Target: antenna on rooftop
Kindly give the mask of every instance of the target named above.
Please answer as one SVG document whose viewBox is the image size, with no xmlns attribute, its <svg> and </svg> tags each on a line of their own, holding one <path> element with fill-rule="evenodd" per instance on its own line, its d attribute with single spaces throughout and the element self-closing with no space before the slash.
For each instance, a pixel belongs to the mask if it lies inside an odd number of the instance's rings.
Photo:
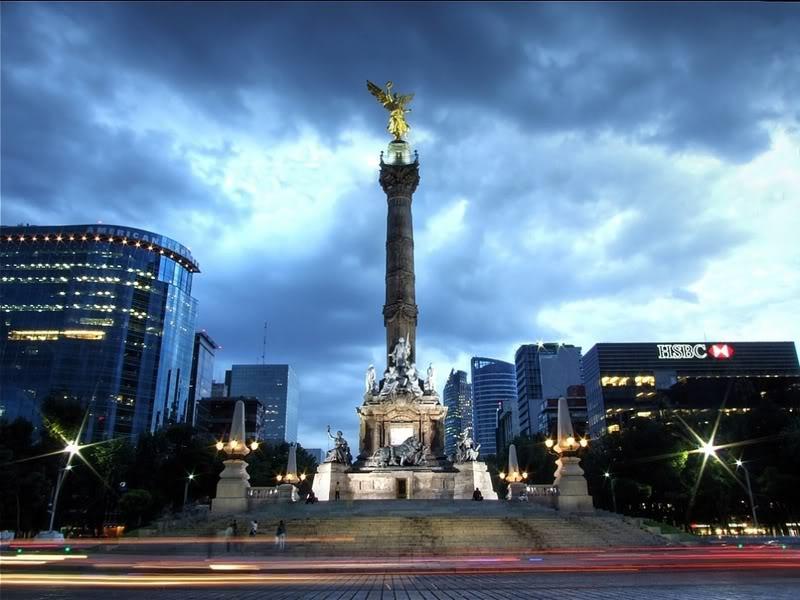
<svg viewBox="0 0 800 600">
<path fill-rule="evenodd" d="M 262 365 L 265 365 L 267 337 L 267 323 L 265 320 L 264 325 L 264 330 L 263 337 L 262 350 L 261 361 Z"/>
</svg>

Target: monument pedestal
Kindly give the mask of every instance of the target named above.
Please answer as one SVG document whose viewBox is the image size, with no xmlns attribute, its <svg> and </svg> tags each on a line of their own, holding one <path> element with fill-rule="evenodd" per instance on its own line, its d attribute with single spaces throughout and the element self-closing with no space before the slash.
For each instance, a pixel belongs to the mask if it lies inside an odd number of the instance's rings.
<svg viewBox="0 0 800 600">
<path fill-rule="evenodd" d="M 246 512 L 248 508 L 247 491 L 250 487 L 246 461 L 239 459 L 224 460 L 224 467 L 217 486 L 216 496 L 212 501 L 212 513 L 227 513 Z"/>
<path fill-rule="evenodd" d="M 278 492 L 278 502 L 283 503 L 291 503 L 299 501 L 299 493 L 297 487 L 290 483 L 285 483 L 277 486 Z"/>
<path fill-rule="evenodd" d="M 314 494 L 319 501 L 333 501 L 335 498 L 336 485 L 339 483 L 340 499 L 350 499 L 349 488 L 349 480 L 347 475 L 348 465 L 340 463 L 324 463 L 319 465 L 313 481 L 312 488 Z"/>
<path fill-rule="evenodd" d="M 558 488 L 557 504 L 559 511 L 584 512 L 594 512 L 592 499 L 588 492 L 587 483 L 582 469 L 579 464 L 581 460 L 576 456 L 562 456 L 556 462 L 558 468 L 555 473 L 554 486 Z"/>
<path fill-rule="evenodd" d="M 527 484 L 520 482 L 513 482 L 508 484 L 508 487 L 506 496 L 506 500 L 511 501 L 527 501 Z"/>
<path fill-rule="evenodd" d="M 458 500 L 472 499 L 475 488 L 479 489 L 482 495 L 485 500 L 498 500 L 497 495 L 493 488 L 490 474 L 485 463 L 477 461 L 470 461 L 455 465 L 457 472 L 454 479 L 454 484 L 453 499 Z"/>
</svg>

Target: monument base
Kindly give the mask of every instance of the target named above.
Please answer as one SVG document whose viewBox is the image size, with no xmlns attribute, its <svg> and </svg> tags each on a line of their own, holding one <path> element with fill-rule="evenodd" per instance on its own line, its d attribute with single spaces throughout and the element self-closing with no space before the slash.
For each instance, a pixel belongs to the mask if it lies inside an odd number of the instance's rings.
<svg viewBox="0 0 800 600">
<path fill-rule="evenodd" d="M 224 460 L 224 468 L 220 475 L 220 479 L 217 486 L 216 496 L 212 501 L 211 513 L 229 513 L 246 512 L 248 508 L 247 491 L 250 487 L 246 461 L 239 459 Z"/>
<path fill-rule="evenodd" d="M 555 473 L 554 487 L 558 487 L 557 506 L 560 511 L 577 512 L 594 512 L 592 497 L 588 493 L 587 483 L 582 469 L 579 465 L 580 459 L 576 456 L 562 456 L 555 462 L 558 467 Z"/>
<path fill-rule="evenodd" d="M 335 493 L 338 485 L 341 500 L 350 498 L 347 491 L 349 488 L 348 477 L 346 473 L 349 469 L 347 465 L 340 463 L 324 463 L 318 466 L 312 485 L 312 489 L 316 498 L 320 501 L 331 501 L 335 499 Z"/>
<path fill-rule="evenodd" d="M 475 490 L 479 489 L 482 495 L 485 500 L 496 500 L 499 498 L 493 488 L 491 476 L 485 463 L 477 461 L 470 461 L 455 465 L 457 472 L 455 476 L 453 499 L 472 499 Z"/>
<path fill-rule="evenodd" d="M 405 499 L 436 500 L 471 499 L 475 489 L 479 488 L 484 500 L 496 500 L 497 496 L 493 489 L 490 475 L 485 463 L 475 461 L 461 464 L 454 468 L 444 469 L 421 467 L 397 467 L 365 469 L 354 469 L 342 463 L 325 463 L 319 466 L 315 475 L 312 487 L 315 495 L 319 501 L 335 501 L 335 493 L 338 485 L 340 500 L 384 500 Z"/>
<path fill-rule="evenodd" d="M 297 502 L 299 499 L 299 492 L 296 486 L 290 483 L 285 483 L 277 486 L 278 494 L 278 502 L 289 503 Z"/>
<path fill-rule="evenodd" d="M 528 501 L 527 492 L 527 484 L 520 482 L 513 482 L 508 484 L 506 496 L 506 500 L 511 501 L 522 501 L 524 502 Z"/>
</svg>

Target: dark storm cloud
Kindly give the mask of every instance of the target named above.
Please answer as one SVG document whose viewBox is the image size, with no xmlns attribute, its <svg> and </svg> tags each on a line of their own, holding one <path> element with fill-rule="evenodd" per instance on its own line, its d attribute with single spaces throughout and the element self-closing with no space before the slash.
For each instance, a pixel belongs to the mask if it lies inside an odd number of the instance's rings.
<svg viewBox="0 0 800 600">
<path fill-rule="evenodd" d="M 457 135 L 472 112 L 509 115 L 531 132 L 559 130 L 601 131 L 607 128 L 678 150 L 697 147 L 742 161 L 763 149 L 769 141 L 762 123 L 788 109 L 798 84 L 795 70 L 800 53 L 797 35 L 800 17 L 792 5 L 664 5 L 454 4 L 432 3 L 299 3 L 151 4 L 14 6 L 4 28 L 30 28 L 30 14 L 50 13 L 54 22 L 67 22 L 85 31 L 88 38 L 68 43 L 72 50 L 86 52 L 111 71 L 125 70 L 164 80 L 220 120 L 234 121 L 247 115 L 240 92 L 254 89 L 277 96 L 290 115 L 312 119 L 328 130 L 338 128 L 354 114 L 367 114 L 362 79 L 388 77 L 417 92 L 418 122 Z M 41 51 L 29 48 L 26 57 Z M 436 116 L 445 107 L 449 115 Z"/>
</svg>

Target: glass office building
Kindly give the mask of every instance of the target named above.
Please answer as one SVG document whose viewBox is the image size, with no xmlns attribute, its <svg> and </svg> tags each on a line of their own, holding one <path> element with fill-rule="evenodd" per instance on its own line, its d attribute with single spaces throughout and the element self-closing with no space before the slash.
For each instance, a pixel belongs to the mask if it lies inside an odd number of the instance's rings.
<svg viewBox="0 0 800 600">
<path fill-rule="evenodd" d="M 569 387 L 583 384 L 581 348 L 573 345 L 558 343 L 541 343 L 527 344 L 519 347 L 515 354 L 515 359 L 518 405 L 519 432 L 527 435 L 550 434 L 549 416 L 545 414 L 549 401 L 568 396 L 567 391 Z"/>
<path fill-rule="evenodd" d="M 517 403 L 517 390 L 515 370 L 515 365 L 494 359 L 481 357 L 472 357 L 471 364 L 474 436 L 477 442 L 481 444 L 481 454 L 497 454 L 496 442 L 497 411 L 502 408 L 504 402 Z"/>
<path fill-rule="evenodd" d="M 676 415 L 688 415 L 706 412 L 710 417 L 716 414 L 750 410 L 757 403 L 767 401 L 788 410 L 800 409 L 800 366 L 794 342 L 671 342 L 666 343 L 600 343 L 592 347 L 583 358 L 589 426 L 592 437 L 620 431 L 631 418 L 670 418 Z"/>
<path fill-rule="evenodd" d="M 264 404 L 265 415 L 259 438 L 266 441 L 276 441 L 297 442 L 299 399 L 299 383 L 294 370 L 287 364 L 257 364 L 255 365 L 233 365 L 226 378 L 230 383 L 229 396 L 246 396 L 255 397 Z"/>
<path fill-rule="evenodd" d="M 197 302 L 191 295 L 192 277 L 200 268 L 187 248 L 169 238 L 143 230 L 107 225 L 0 227 L 0 373 L 2 377 L 0 408 L 5 418 L 25 417 L 40 427 L 40 408 L 45 399 L 78 401 L 89 410 L 83 441 L 138 435 L 169 423 L 186 421 Z"/>
<path fill-rule="evenodd" d="M 197 425 L 197 414 L 200 409 L 199 403 L 201 399 L 213 397 L 213 375 L 215 355 L 218 346 L 205 330 L 195 332 L 189 392 L 189 403 L 187 409 L 187 424 Z M 223 393 L 221 397 L 227 395 Z"/>
<path fill-rule="evenodd" d="M 442 402 L 448 408 L 445 420 L 445 454 L 449 456 L 455 454 L 455 447 L 458 436 L 465 428 L 473 426 L 472 419 L 472 400 L 471 387 L 467 380 L 467 372 L 452 370 L 443 389 Z"/>
</svg>

